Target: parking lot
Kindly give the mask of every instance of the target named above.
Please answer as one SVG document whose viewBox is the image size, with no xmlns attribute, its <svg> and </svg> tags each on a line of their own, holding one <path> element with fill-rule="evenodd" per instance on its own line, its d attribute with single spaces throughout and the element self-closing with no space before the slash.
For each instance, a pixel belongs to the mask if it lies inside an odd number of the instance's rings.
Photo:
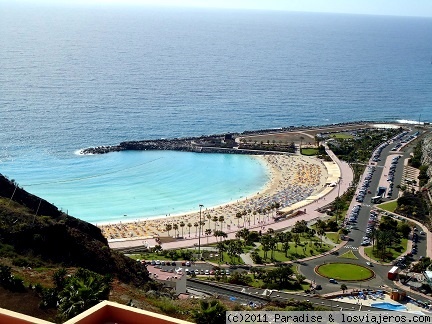
<svg viewBox="0 0 432 324">
<path fill-rule="evenodd" d="M 184 273 L 188 275 L 221 275 L 226 275 L 228 276 L 237 271 L 248 271 L 249 267 L 248 265 L 228 266 L 218 267 L 208 263 L 204 262 L 178 261 L 168 261 L 154 260 L 148 261 L 140 260 L 140 262 L 145 263 L 149 267 L 154 267 L 158 269 L 163 272 L 176 273 Z"/>
</svg>

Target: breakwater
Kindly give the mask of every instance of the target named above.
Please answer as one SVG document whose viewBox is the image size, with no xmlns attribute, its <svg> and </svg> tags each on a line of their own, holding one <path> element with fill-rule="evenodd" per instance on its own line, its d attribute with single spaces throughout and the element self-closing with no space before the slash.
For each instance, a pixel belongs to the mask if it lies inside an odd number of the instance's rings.
<svg viewBox="0 0 432 324">
<path fill-rule="evenodd" d="M 283 132 L 307 131 L 313 129 L 330 129 L 347 126 L 364 126 L 364 125 L 378 122 L 364 121 L 343 123 L 319 126 L 303 126 L 297 127 L 293 126 L 275 129 L 266 129 L 251 131 L 245 131 L 241 133 L 233 133 L 181 138 L 151 140 L 131 141 L 122 142 L 117 145 L 93 147 L 82 149 L 79 154 L 103 154 L 111 152 L 115 152 L 131 150 L 170 150 L 191 152 L 206 153 L 244 154 L 274 154 L 287 153 L 287 151 L 256 149 L 242 148 L 240 143 L 235 139 L 242 136 L 261 135 L 265 134 Z M 379 122 L 382 123 L 390 123 L 388 122 Z"/>
</svg>

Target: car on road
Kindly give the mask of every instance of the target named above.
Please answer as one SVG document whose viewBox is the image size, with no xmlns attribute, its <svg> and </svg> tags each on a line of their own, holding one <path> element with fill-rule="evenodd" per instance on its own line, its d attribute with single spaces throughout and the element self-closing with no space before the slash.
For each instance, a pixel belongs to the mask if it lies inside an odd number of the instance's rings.
<svg viewBox="0 0 432 324">
<path fill-rule="evenodd" d="M 372 263 L 371 262 L 367 262 L 365 263 L 369 266 L 372 266 Z"/>
<path fill-rule="evenodd" d="M 334 284 L 338 284 L 338 283 L 335 279 L 331 278 L 330 280 L 329 278 L 329 282 Z"/>
</svg>

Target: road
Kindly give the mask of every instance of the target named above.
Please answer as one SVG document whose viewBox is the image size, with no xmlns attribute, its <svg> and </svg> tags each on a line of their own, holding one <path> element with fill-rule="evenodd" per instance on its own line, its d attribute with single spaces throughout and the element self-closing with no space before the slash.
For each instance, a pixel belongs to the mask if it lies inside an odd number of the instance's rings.
<svg viewBox="0 0 432 324">
<path fill-rule="evenodd" d="M 317 275 L 314 270 L 315 267 L 325 263 L 336 262 L 341 262 L 340 255 L 351 249 L 358 260 L 350 259 L 343 259 L 348 262 L 365 266 L 367 261 L 358 251 L 366 232 L 365 231 L 369 217 L 370 212 L 375 206 L 370 202 L 372 197 L 376 194 L 379 185 L 387 184 L 387 171 L 389 169 L 391 158 L 395 155 L 401 155 L 395 171 L 394 180 L 395 184 L 401 183 L 403 178 L 404 160 L 409 158 L 414 144 L 409 144 L 402 147 L 400 151 L 391 151 L 395 144 L 389 144 L 381 153 L 381 161 L 376 162 L 376 169 L 371 180 L 369 189 L 371 193 L 366 195 L 359 213 L 357 225 L 349 234 L 350 240 L 342 249 L 333 254 L 323 256 L 319 258 L 299 263 L 299 271 L 308 278 L 321 285 L 323 289 L 320 293 L 327 293 L 340 291 L 340 284 L 335 284 L 329 283 L 328 279 Z M 389 265 L 374 264 L 371 268 L 375 273 L 375 277 L 367 281 L 361 282 L 346 282 L 348 288 L 355 288 L 362 289 L 371 287 L 378 289 L 383 285 L 393 288 L 398 288 L 393 281 L 387 279 L 387 274 L 390 268 Z M 418 251 L 418 256 L 422 255 L 426 256 L 426 237 L 419 234 Z M 388 201 L 392 199 L 396 199 L 399 193 L 397 188 L 394 186 L 392 198 L 385 198 L 384 201 Z M 357 204 L 354 197 L 350 209 Z"/>
</svg>

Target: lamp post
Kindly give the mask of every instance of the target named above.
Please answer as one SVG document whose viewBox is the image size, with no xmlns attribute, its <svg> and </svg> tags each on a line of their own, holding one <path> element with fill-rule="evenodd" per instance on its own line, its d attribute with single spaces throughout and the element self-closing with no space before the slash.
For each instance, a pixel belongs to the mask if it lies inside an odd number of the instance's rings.
<svg viewBox="0 0 432 324">
<path fill-rule="evenodd" d="M 339 202 L 340 196 L 340 187 L 341 179 L 343 178 L 339 177 L 338 180 L 338 188 L 337 203 L 336 220 L 337 225 L 338 223 L 338 218 L 339 210 L 340 200 Z"/>
<path fill-rule="evenodd" d="M 199 233 L 198 250 L 198 254 L 201 261 L 200 245 L 201 231 L 202 222 L 201 224 L 201 219 L 202 209 L 203 205 L 201 204 L 199 205 L 200 211 L 199 216 L 200 214 L 199 223 Z"/>
</svg>

